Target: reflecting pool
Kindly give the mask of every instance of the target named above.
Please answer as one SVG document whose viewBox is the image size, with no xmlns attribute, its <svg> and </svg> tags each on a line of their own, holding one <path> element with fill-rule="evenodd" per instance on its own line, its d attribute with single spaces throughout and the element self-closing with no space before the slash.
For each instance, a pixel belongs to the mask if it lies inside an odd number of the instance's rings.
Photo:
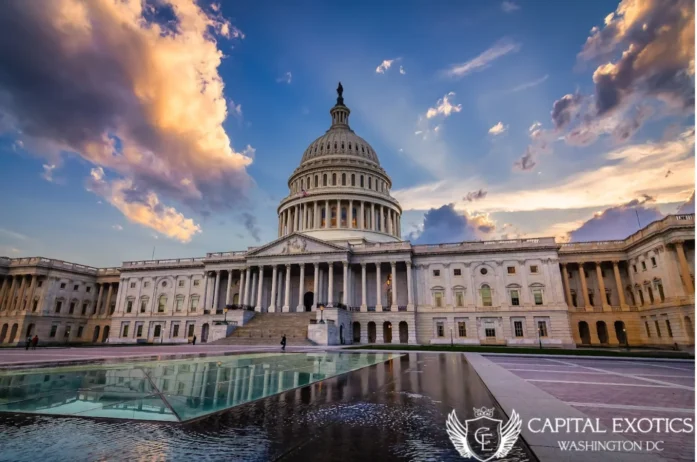
<svg viewBox="0 0 697 462">
<path fill-rule="evenodd" d="M 445 430 L 446 417 L 454 408 L 461 420 L 473 418 L 473 407 L 495 408 L 495 418 L 507 419 L 462 354 L 410 353 L 403 355 L 373 357 L 374 364 L 220 411 L 180 422 L 133 420 L 58 417 L 42 414 L 0 414 L 0 461 L 143 461 L 327 461 L 463 461 L 452 445 Z M 229 392 L 222 367 L 208 360 L 209 372 L 199 371 L 191 396 L 200 400 L 189 412 L 196 413 L 196 409 L 218 406 L 232 396 L 231 403 L 249 393 L 249 386 L 234 388 Z M 260 364 L 273 364 L 272 355 L 258 355 L 254 357 L 225 357 L 255 364 L 251 382 L 252 396 L 292 380 L 284 369 L 281 379 L 264 373 Z M 168 388 L 166 394 L 177 395 L 177 386 L 172 378 L 178 369 L 164 373 L 164 368 L 196 362 L 196 360 L 163 362 L 159 380 L 171 380 L 167 383 L 154 381 L 157 387 Z M 536 461 L 522 441 L 519 440 L 504 461 Z M 342 356 L 310 373 L 334 374 L 334 368 L 345 361 L 361 364 L 369 358 Z M 89 387 L 107 379 L 89 373 L 80 386 Z M 199 380 L 206 382 L 203 392 L 198 386 Z M 310 377 L 298 376 L 299 384 Z M 308 359 L 298 359 L 298 364 L 308 363 Z M 154 407 L 148 411 L 159 413 L 161 409 Z M 234 368 L 230 372 L 234 382 L 236 372 Z M 61 380 L 70 381 L 66 372 Z M 143 409 L 152 404 L 143 401 Z M 126 395 L 126 402 L 135 400 Z"/>
</svg>

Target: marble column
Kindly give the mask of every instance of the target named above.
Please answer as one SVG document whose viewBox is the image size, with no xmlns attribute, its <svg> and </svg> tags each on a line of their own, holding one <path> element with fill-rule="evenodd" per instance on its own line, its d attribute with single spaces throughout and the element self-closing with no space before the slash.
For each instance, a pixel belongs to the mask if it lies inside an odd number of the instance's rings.
<svg viewBox="0 0 697 462">
<path fill-rule="evenodd" d="M 392 298 L 391 302 L 392 310 L 395 311 L 397 310 L 397 285 L 398 287 L 397 281 L 396 262 L 390 262 L 391 266 L 392 292 Z"/>
<path fill-rule="evenodd" d="M 244 305 L 249 306 L 250 304 L 250 290 L 252 277 L 251 272 L 251 267 L 247 267 L 246 270 L 244 294 Z"/>
<path fill-rule="evenodd" d="M 349 200 L 349 207 L 347 217 L 348 215 L 349 226 L 347 226 L 351 229 L 355 228 L 354 227 L 353 222 L 354 217 L 353 212 L 353 200 Z"/>
<path fill-rule="evenodd" d="M 274 264 L 272 267 L 272 279 L 271 294 L 270 305 L 268 309 L 269 312 L 275 312 L 276 308 L 275 304 L 277 287 L 277 265 Z"/>
<path fill-rule="evenodd" d="M 390 209 L 388 207 L 387 212 L 387 233 L 391 235 L 393 234 L 392 229 L 393 229 L 392 224 L 392 213 Z"/>
<path fill-rule="evenodd" d="M 305 264 L 301 262 L 300 267 L 299 287 L 298 304 L 295 312 L 300 312 L 304 311 L 304 297 L 305 275 Z"/>
<path fill-rule="evenodd" d="M 106 310 L 104 310 L 107 315 L 109 314 L 110 310 L 111 300 L 113 288 L 113 284 L 109 283 L 108 286 L 106 302 Z"/>
<path fill-rule="evenodd" d="M 314 263 L 314 267 L 313 288 L 314 297 L 313 300 L 313 304 L 311 308 L 312 311 L 315 311 L 317 306 L 319 285 L 319 265 L 318 263 Z"/>
<path fill-rule="evenodd" d="M 619 261 L 613 261 L 613 271 L 615 279 L 616 286 L 618 291 L 618 295 L 621 309 L 624 310 L 628 310 L 628 305 L 627 307 L 624 291 L 621 280 L 621 277 L 619 269 Z"/>
<path fill-rule="evenodd" d="M 366 280 L 367 282 L 366 273 L 366 264 L 361 262 L 361 292 L 362 290 L 361 299 L 361 308 L 360 306 L 361 311 L 367 311 L 367 299 Z"/>
<path fill-rule="evenodd" d="M 581 282 L 582 289 L 584 302 L 584 310 L 592 310 L 593 307 L 591 306 L 588 294 L 587 282 L 586 281 L 584 265 L 583 263 L 579 263 L 579 275 Z"/>
<path fill-rule="evenodd" d="M 282 310 L 284 312 L 290 312 L 290 305 L 291 283 L 291 265 L 286 263 L 285 268 L 285 283 L 284 304 Z"/>
<path fill-rule="evenodd" d="M 25 296 L 26 288 L 26 280 L 27 276 L 26 275 L 22 275 L 22 279 L 19 290 L 19 294 L 16 305 L 15 304 L 14 310 L 18 311 L 22 309 L 24 296 Z M 70 301 L 67 297 L 66 300 L 67 305 L 69 305 Z"/>
<path fill-rule="evenodd" d="M 216 272 L 215 270 L 215 278 L 213 298 L 213 301 L 212 310 L 217 312 L 219 304 L 220 280 L 220 275 L 221 271 L 217 270 Z"/>
<path fill-rule="evenodd" d="M 264 266 L 260 264 L 259 268 L 258 287 L 257 297 L 257 301 L 255 310 L 261 312 L 263 309 L 263 302 L 262 298 L 263 294 L 264 276 Z"/>
<path fill-rule="evenodd" d="M 348 287 L 349 275 L 348 266 L 348 262 L 343 262 L 343 298 L 341 302 L 343 304 L 346 306 L 349 306 Z"/>
<path fill-rule="evenodd" d="M 410 261 L 404 261 L 407 269 L 407 297 L 408 301 L 407 308 L 408 311 L 413 311 L 414 309 L 413 295 L 412 262 Z"/>
<path fill-rule="evenodd" d="M 595 261 L 596 268 L 596 272 L 598 283 L 599 290 L 600 294 L 600 305 L 604 311 L 611 311 L 611 307 L 608 305 L 607 300 L 604 281 L 602 275 L 601 261 Z"/>
<path fill-rule="evenodd" d="M 328 288 L 327 303 L 327 307 L 333 307 L 333 289 L 334 271 L 333 262 L 329 261 L 328 264 Z"/>
<path fill-rule="evenodd" d="M 325 199 L 325 224 L 324 228 L 327 229 L 329 228 L 331 216 L 329 205 L 329 201 Z"/>
<path fill-rule="evenodd" d="M 94 314 L 98 313 L 102 313 L 101 304 L 102 297 L 103 293 L 103 284 L 100 284 L 100 287 L 98 292 L 97 303 L 94 310 L 93 311 Z M 66 302 L 68 302 L 67 299 Z"/>
<path fill-rule="evenodd" d="M 341 228 L 342 215 L 341 210 L 341 201 L 339 200 L 337 200 L 336 210 L 338 211 L 336 212 L 337 218 L 337 228 Z"/>
<path fill-rule="evenodd" d="M 257 286 L 258 276 L 257 272 L 253 272 L 252 275 L 252 280 L 250 290 L 250 306 L 255 307 L 256 307 L 256 290 Z"/>
<path fill-rule="evenodd" d="M 573 305 L 572 301 L 571 290 L 569 282 L 569 277 L 567 263 L 561 263 L 565 295 L 567 306 L 571 309 L 573 309 Z"/>
<path fill-rule="evenodd" d="M 241 306 L 245 304 L 244 298 L 245 294 L 244 295 L 245 289 L 244 291 L 245 283 L 245 274 L 246 268 L 241 268 L 240 271 L 239 287 L 238 298 L 238 302 Z"/>
<path fill-rule="evenodd" d="M 320 221 L 318 212 L 319 210 L 317 201 L 314 201 L 313 204 L 314 211 L 312 227 L 313 229 L 317 229 L 321 226 L 319 226 Z"/>
<path fill-rule="evenodd" d="M 361 201 L 360 206 L 360 220 L 359 229 L 365 229 L 365 214 L 364 201 Z"/>
<path fill-rule="evenodd" d="M 7 310 L 12 310 L 12 305 L 14 298 L 15 289 L 17 278 L 17 276 L 12 276 L 12 282 L 11 282 L 9 291 L 5 296 L 6 299 L 7 300 L 3 299 L 3 304 Z"/>
<path fill-rule="evenodd" d="M 373 203 L 370 204 L 371 208 L 370 228 L 370 229 L 374 231 L 376 230 L 375 225 L 375 208 Z"/>
<path fill-rule="evenodd" d="M 376 311 L 382 311 L 381 288 L 381 270 L 380 263 L 375 263 L 376 269 Z"/>
<path fill-rule="evenodd" d="M 225 305 L 227 306 L 231 304 L 231 293 L 233 274 L 233 270 L 232 268 L 227 270 L 228 272 L 227 284 L 225 301 Z"/>
<path fill-rule="evenodd" d="M 695 292 L 690 273 L 688 261 L 687 261 L 684 249 L 684 245 L 683 241 L 679 241 L 674 243 L 679 263 L 680 274 L 684 287 L 686 295 L 691 295 Z"/>
</svg>

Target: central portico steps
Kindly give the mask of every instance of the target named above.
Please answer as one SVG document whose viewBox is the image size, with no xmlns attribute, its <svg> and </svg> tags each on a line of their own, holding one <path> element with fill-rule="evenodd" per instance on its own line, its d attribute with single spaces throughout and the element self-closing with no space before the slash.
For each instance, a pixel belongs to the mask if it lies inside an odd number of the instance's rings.
<svg viewBox="0 0 697 462">
<path fill-rule="evenodd" d="M 298 313 L 258 313 L 244 325 L 237 328 L 227 337 L 211 343 L 216 344 L 243 345 L 280 345 L 281 338 L 285 333 L 288 345 L 315 345 L 307 339 L 308 325 L 316 316 L 316 312 L 300 312 Z"/>
</svg>

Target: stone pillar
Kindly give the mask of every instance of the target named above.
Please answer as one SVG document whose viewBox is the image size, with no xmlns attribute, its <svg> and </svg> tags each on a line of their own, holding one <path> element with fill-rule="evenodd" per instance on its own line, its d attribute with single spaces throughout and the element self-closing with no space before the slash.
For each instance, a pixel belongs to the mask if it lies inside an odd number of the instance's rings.
<svg viewBox="0 0 697 462">
<path fill-rule="evenodd" d="M 392 235 L 393 233 L 392 214 L 391 209 L 388 208 L 387 211 L 387 230 L 388 234 Z"/>
<path fill-rule="evenodd" d="M 327 303 L 327 307 L 333 307 L 333 283 L 334 275 L 333 262 L 329 261 L 328 264 L 328 290 Z"/>
<path fill-rule="evenodd" d="M 24 297 L 26 292 L 26 287 L 27 285 L 26 280 L 27 276 L 26 275 L 22 275 L 22 281 L 20 287 L 18 299 L 16 304 L 17 305 L 13 308 L 18 311 L 22 310 Z M 66 303 L 69 305 L 70 302 L 69 299 L 66 299 Z M 20 338 L 21 340 L 21 335 Z"/>
<path fill-rule="evenodd" d="M 276 299 L 274 303 L 278 310 L 282 311 L 284 291 L 285 290 L 284 285 L 284 280 L 285 276 L 283 271 L 278 271 L 277 280 L 277 294 Z"/>
<path fill-rule="evenodd" d="M 349 206 L 348 213 L 347 215 L 349 228 L 352 229 L 354 228 L 353 221 L 354 217 L 353 212 L 353 200 L 349 200 Z"/>
<path fill-rule="evenodd" d="M 317 229 L 319 228 L 319 224 L 318 205 L 317 201 L 313 201 L 313 207 L 314 211 L 312 227 L 313 229 Z"/>
<path fill-rule="evenodd" d="M 276 308 L 275 305 L 277 286 L 277 265 L 272 265 L 272 279 L 271 294 L 270 305 L 268 309 L 269 312 L 275 312 Z"/>
<path fill-rule="evenodd" d="M 100 287 L 98 292 L 97 303 L 95 308 L 96 309 L 92 311 L 95 313 L 101 313 L 102 311 L 101 307 L 101 303 L 103 292 L 103 284 L 100 284 Z"/>
<path fill-rule="evenodd" d="M 620 306 L 622 310 L 627 310 L 629 309 L 627 305 L 624 293 L 624 289 L 622 285 L 620 272 L 619 270 L 618 261 L 612 261 L 616 286 L 618 291 Z"/>
<path fill-rule="evenodd" d="M 11 276 L 8 275 L 4 276 L 2 285 L 0 288 L 0 307 L 5 304 L 6 297 L 6 293 L 8 289 L 9 281 L 10 277 Z"/>
<path fill-rule="evenodd" d="M 685 292 L 688 296 L 694 294 L 694 288 L 690 274 L 689 266 L 687 261 L 684 249 L 684 245 L 683 241 L 679 241 L 674 243 L 676 251 L 678 258 L 680 270 L 680 274 L 685 290 Z"/>
<path fill-rule="evenodd" d="M 341 228 L 341 220 L 342 216 L 341 211 L 341 201 L 339 200 L 337 200 L 337 228 Z"/>
<path fill-rule="evenodd" d="M 285 283 L 284 304 L 282 310 L 284 312 L 289 312 L 291 287 L 291 265 L 286 263 L 285 268 Z"/>
<path fill-rule="evenodd" d="M 245 268 L 241 268 L 240 271 L 239 287 L 238 298 L 238 302 L 240 305 L 244 305 L 244 296 L 245 274 Z"/>
<path fill-rule="evenodd" d="M 361 262 L 361 276 L 362 280 L 361 287 L 362 293 L 361 304 L 360 311 L 367 311 L 367 305 L 366 270 L 366 264 Z"/>
<path fill-rule="evenodd" d="M 105 312 L 108 316 L 110 310 L 111 300 L 113 288 L 113 284 L 109 283 L 108 286 L 106 302 L 106 308 Z M 78 308 L 77 306 L 76 309 Z"/>
<path fill-rule="evenodd" d="M 348 287 L 349 287 L 348 282 L 349 275 L 348 266 L 348 262 L 343 262 L 343 298 L 341 302 L 343 304 L 346 306 L 349 306 Z"/>
<path fill-rule="evenodd" d="M 215 271 L 215 278 L 213 298 L 213 303 L 212 310 L 217 311 L 219 304 L 220 281 L 220 270 L 216 270 L 218 271 Z"/>
<path fill-rule="evenodd" d="M 569 281 L 569 276 L 568 272 L 567 263 L 561 263 L 562 268 L 563 280 L 564 285 L 565 295 L 567 306 L 571 309 L 573 309 L 573 306 L 570 286 Z"/>
<path fill-rule="evenodd" d="M 380 263 L 376 263 L 376 311 L 380 311 L 382 310 L 381 295 L 381 272 Z"/>
<path fill-rule="evenodd" d="M 243 304 L 247 306 L 249 305 L 250 298 L 250 294 L 251 272 L 251 267 L 247 267 L 246 270 L 244 293 L 244 299 Z"/>
<path fill-rule="evenodd" d="M 583 263 L 579 263 L 579 275 L 581 282 L 583 299 L 584 301 L 584 310 L 592 310 L 592 306 L 590 305 L 590 301 L 588 295 L 588 291 L 584 267 Z"/>
<path fill-rule="evenodd" d="M 297 232 L 302 230 L 301 225 L 301 214 L 300 205 L 296 205 L 295 210 L 295 220 L 296 224 L 295 228 Z"/>
<path fill-rule="evenodd" d="M 9 291 L 4 297 L 2 302 L 6 309 L 11 310 L 14 296 L 16 282 L 17 278 L 16 276 L 12 276 L 12 282 L 11 282 Z"/>
<path fill-rule="evenodd" d="M 253 274 L 252 272 L 252 280 L 250 290 L 250 306 L 256 306 L 256 292 L 258 275 L 255 271 Z"/>
<path fill-rule="evenodd" d="M 413 299 L 413 295 L 412 290 L 413 292 L 412 271 L 412 265 L 411 261 L 405 261 L 406 266 L 407 270 L 407 294 L 408 300 L 407 311 L 413 311 L 414 307 Z"/>
<path fill-rule="evenodd" d="M 375 225 L 375 208 L 373 203 L 370 204 L 371 208 L 370 228 L 372 231 L 376 230 Z"/>
<path fill-rule="evenodd" d="M 226 293 L 225 304 L 226 306 L 231 304 L 231 292 L 233 273 L 233 269 L 231 268 L 232 269 L 228 269 L 228 275 Z"/>
<path fill-rule="evenodd" d="M 314 296 L 313 300 L 313 304 L 311 308 L 312 311 L 315 311 L 317 306 L 318 295 L 319 285 L 319 265 L 318 263 L 314 263 L 314 267 L 313 288 Z"/>
<path fill-rule="evenodd" d="M 263 309 L 263 304 L 262 297 L 263 293 L 264 277 L 264 266 L 260 264 L 259 268 L 258 287 L 257 297 L 257 301 L 255 310 L 261 312 Z"/>
<path fill-rule="evenodd" d="M 298 300 L 298 304 L 296 310 L 298 312 L 304 311 L 304 297 L 305 275 L 305 264 L 301 262 L 300 267 L 299 290 Z"/>
<path fill-rule="evenodd" d="M 397 282 L 396 261 L 390 262 L 391 266 L 392 291 L 392 299 L 391 301 L 392 309 L 396 311 L 397 309 L 397 286 L 398 286 Z"/>
<path fill-rule="evenodd" d="M 364 201 L 361 201 L 360 208 L 360 220 L 359 229 L 365 229 L 365 216 Z"/>
<path fill-rule="evenodd" d="M 603 311 L 611 311 L 611 307 L 607 303 L 604 280 L 602 276 L 601 261 L 595 261 L 596 269 L 596 273 L 598 281 L 598 285 L 600 293 L 601 302 L 600 304 L 602 307 Z"/>
<path fill-rule="evenodd" d="M 325 200 L 325 224 L 324 228 L 327 229 L 329 228 L 331 215 L 330 213 L 329 202 L 328 200 Z"/>
</svg>

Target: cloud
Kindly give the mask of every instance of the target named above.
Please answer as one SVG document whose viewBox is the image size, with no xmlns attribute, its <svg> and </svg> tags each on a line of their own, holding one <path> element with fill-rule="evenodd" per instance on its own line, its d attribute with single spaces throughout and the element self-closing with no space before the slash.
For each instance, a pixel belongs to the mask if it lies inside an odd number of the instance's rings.
<svg viewBox="0 0 697 462">
<path fill-rule="evenodd" d="M 504 133 L 508 128 L 508 126 L 504 126 L 502 122 L 500 120 L 498 123 L 491 127 L 488 131 L 489 134 L 496 136 Z"/>
<path fill-rule="evenodd" d="M 247 230 L 252 237 L 256 242 L 260 242 L 260 235 L 261 229 L 257 225 L 257 221 L 255 216 L 245 211 L 242 215 L 244 225 Z"/>
<path fill-rule="evenodd" d="M 28 239 L 29 238 L 25 235 L 7 229 L 1 228 L 0 229 L 0 235 L 9 237 L 10 238 L 16 240 L 20 240 L 24 241 Z"/>
<path fill-rule="evenodd" d="M 395 60 L 396 59 L 391 59 L 389 60 L 383 60 L 381 64 L 377 66 L 375 73 L 384 74 L 392 65 Z"/>
<path fill-rule="evenodd" d="M 189 242 L 194 235 L 201 232 L 201 227 L 191 219 L 187 218 L 173 207 L 164 206 L 154 192 L 139 190 L 131 180 L 125 179 L 116 180 L 109 182 L 105 177 L 104 170 L 100 167 L 92 168 L 87 184 L 87 189 L 101 196 L 124 214 L 129 221 L 145 226 L 180 242 Z"/>
<path fill-rule="evenodd" d="M 223 56 L 217 45 L 227 38 L 242 38 L 243 34 L 215 11 L 202 9 L 192 0 L 163 0 L 156 3 L 62 0 L 39 2 L 9 0 L 0 2 L 0 90 L 0 119 L 5 119 L 16 136 L 42 148 L 35 152 L 50 158 L 48 170 L 53 171 L 63 153 L 75 153 L 100 170 L 105 169 L 118 177 L 111 186 L 109 200 L 132 218 L 143 204 L 119 200 L 125 190 L 134 190 L 157 201 L 146 201 L 146 209 L 172 221 L 174 208 L 162 206 L 160 199 L 180 204 L 203 215 L 245 204 L 247 192 L 253 183 L 246 170 L 252 159 L 233 149 L 223 124 L 228 114 L 223 81 L 218 72 Z M 168 228 L 157 220 L 141 219 L 139 223 L 157 229 Z M 197 228 L 182 218 L 180 226 L 189 230 L 179 237 L 190 237 Z"/>
<path fill-rule="evenodd" d="M 467 212 L 461 213 L 455 210 L 454 204 L 450 203 L 437 208 L 433 208 L 425 213 L 423 225 L 416 231 L 409 234 L 406 238 L 416 244 L 423 244 L 457 242 L 472 240 L 481 240 L 491 236 L 495 229 L 495 224 L 485 215 L 472 215 Z"/>
<path fill-rule="evenodd" d="M 241 118 L 242 118 L 242 109 L 241 104 L 235 104 L 235 103 L 231 98 L 228 103 L 228 107 L 230 114 L 236 117 Z"/>
<path fill-rule="evenodd" d="M 517 4 L 513 2 L 508 0 L 504 0 L 501 5 L 501 9 L 506 13 L 511 13 L 515 11 L 520 10 L 520 6 Z"/>
<path fill-rule="evenodd" d="M 438 100 L 435 107 L 429 108 L 426 114 L 426 118 L 430 119 L 440 114 L 447 117 L 454 113 L 460 112 L 462 108 L 461 104 L 453 105 L 450 102 L 449 98 L 455 96 L 455 92 L 450 92 Z"/>
<path fill-rule="evenodd" d="M 400 65 L 399 69 L 399 73 L 402 75 L 405 75 L 406 73 L 406 72 L 403 66 Z"/>
<path fill-rule="evenodd" d="M 695 192 L 693 191 L 691 195 L 687 201 L 680 205 L 677 211 L 678 214 L 691 214 L 695 213 Z"/>
<path fill-rule="evenodd" d="M 570 242 L 618 240 L 624 239 L 652 222 L 663 218 L 663 214 L 654 207 L 647 205 L 655 200 L 650 196 L 644 195 L 641 199 L 636 199 L 624 204 L 606 209 L 585 222 L 578 228 L 569 233 Z"/>
<path fill-rule="evenodd" d="M 446 73 L 452 77 L 462 77 L 474 71 L 480 71 L 488 67 L 493 61 L 510 53 L 518 52 L 522 45 L 505 38 L 500 40 L 483 52 L 474 58 L 466 62 L 454 65 Z"/>
<path fill-rule="evenodd" d="M 288 72 L 286 72 L 281 76 L 276 79 L 277 84 L 278 83 L 283 83 L 290 84 L 292 81 L 292 74 L 289 70 Z"/>
<path fill-rule="evenodd" d="M 123 230 L 123 227 L 120 225 L 117 224 L 112 226 L 112 229 L 119 231 Z"/>
<path fill-rule="evenodd" d="M 53 173 L 54 169 L 55 171 L 56 165 L 54 164 L 42 164 L 43 172 L 40 176 L 49 182 L 54 182 Z"/>
<path fill-rule="evenodd" d="M 488 192 L 482 189 L 478 189 L 480 190 L 468 192 L 463 198 L 464 201 L 470 202 L 485 198 Z"/>
<path fill-rule="evenodd" d="M 584 169 L 545 185 L 527 184 L 523 189 L 507 186 L 503 189 L 489 186 L 487 196 L 477 202 L 477 210 L 482 212 L 525 211 L 581 209 L 591 207 L 599 209 L 628 202 L 643 194 L 654 196 L 657 202 L 663 204 L 685 201 L 686 191 L 694 190 L 695 178 L 694 150 L 695 146 L 695 130 L 691 129 L 684 132 L 676 139 L 668 141 L 636 143 L 619 146 L 604 153 L 601 163 L 589 165 Z M 472 190 L 472 184 L 482 184 L 478 178 L 453 178 L 393 191 L 393 195 L 400 203 L 404 210 L 426 210 L 451 201 L 453 197 L 462 197 Z M 668 179 L 662 174 L 668 169 L 673 172 Z M 612 178 L 612 188 L 607 187 L 607 178 Z"/>
<path fill-rule="evenodd" d="M 508 94 L 518 92 L 530 88 L 540 85 L 548 79 L 549 75 L 545 73 L 545 75 L 539 78 L 529 82 L 526 82 L 515 87 L 506 92 Z"/>
</svg>

